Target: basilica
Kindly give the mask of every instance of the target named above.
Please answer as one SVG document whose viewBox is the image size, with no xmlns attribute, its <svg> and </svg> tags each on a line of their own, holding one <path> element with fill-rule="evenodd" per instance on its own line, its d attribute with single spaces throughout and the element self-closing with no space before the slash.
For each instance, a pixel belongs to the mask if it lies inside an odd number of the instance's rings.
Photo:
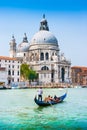
<svg viewBox="0 0 87 130">
<path fill-rule="evenodd" d="M 47 20 L 46 19 L 44 14 L 43 17 L 40 23 L 39 31 L 35 33 L 35 34 L 30 41 L 28 41 L 26 33 L 24 35 L 22 43 L 21 43 L 17 45 L 14 36 L 12 36 L 12 39 L 9 44 L 10 46 L 10 57 L 15 58 L 16 58 L 23 63 L 27 63 L 30 67 L 31 68 L 37 72 L 38 76 L 38 82 L 41 83 L 50 83 L 54 82 L 55 83 L 66 82 L 70 82 L 71 76 L 71 61 L 67 60 L 65 56 L 64 57 L 64 53 L 60 54 L 60 50 L 58 41 L 56 37 L 50 32 Z"/>
</svg>

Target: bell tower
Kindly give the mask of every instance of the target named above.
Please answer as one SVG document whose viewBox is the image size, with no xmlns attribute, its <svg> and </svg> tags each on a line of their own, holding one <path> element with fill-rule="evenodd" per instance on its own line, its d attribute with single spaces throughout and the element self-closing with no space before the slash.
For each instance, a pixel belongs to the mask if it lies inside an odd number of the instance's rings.
<svg viewBox="0 0 87 130">
<path fill-rule="evenodd" d="M 16 42 L 14 36 L 13 34 L 12 39 L 9 44 L 10 46 L 10 51 L 9 49 L 10 55 L 10 57 L 16 57 Z"/>
</svg>

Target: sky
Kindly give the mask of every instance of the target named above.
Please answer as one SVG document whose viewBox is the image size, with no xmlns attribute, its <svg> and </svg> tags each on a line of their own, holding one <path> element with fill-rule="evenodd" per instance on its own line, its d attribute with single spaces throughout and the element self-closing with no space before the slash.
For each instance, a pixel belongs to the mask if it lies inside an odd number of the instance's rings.
<svg viewBox="0 0 87 130">
<path fill-rule="evenodd" d="M 71 60 L 71 66 L 87 66 L 87 53 L 86 55 L 87 49 L 87 0 L 14 0 L 16 1 L 10 0 L 2 0 L 4 1 L 0 1 L 0 56 L 9 56 L 9 43 L 12 38 L 12 36 L 13 34 L 16 40 L 17 46 L 22 42 L 24 35 L 24 33 L 26 33 L 29 43 L 35 33 L 39 31 L 40 22 L 43 16 L 44 13 L 46 18 L 47 19 L 50 31 L 54 34 L 58 41 L 59 46 L 60 50 L 60 53 L 64 53 L 66 59 Z"/>
</svg>

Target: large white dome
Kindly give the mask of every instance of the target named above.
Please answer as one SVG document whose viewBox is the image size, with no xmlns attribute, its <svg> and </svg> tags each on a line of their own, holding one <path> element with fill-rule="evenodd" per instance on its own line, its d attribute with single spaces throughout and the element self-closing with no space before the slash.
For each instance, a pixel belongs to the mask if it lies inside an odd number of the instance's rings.
<svg viewBox="0 0 87 130">
<path fill-rule="evenodd" d="M 58 42 L 55 36 L 50 32 L 45 30 L 40 30 L 42 31 L 37 32 L 33 37 L 31 40 L 30 45 L 39 44 L 48 44 L 57 45 L 58 47 Z"/>
</svg>

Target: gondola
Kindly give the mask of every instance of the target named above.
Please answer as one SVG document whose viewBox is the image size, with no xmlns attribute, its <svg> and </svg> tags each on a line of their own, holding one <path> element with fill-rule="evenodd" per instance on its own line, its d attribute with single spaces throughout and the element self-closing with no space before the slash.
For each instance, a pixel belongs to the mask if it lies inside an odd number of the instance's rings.
<svg viewBox="0 0 87 130">
<path fill-rule="evenodd" d="M 36 96 L 35 96 L 34 100 L 37 105 L 42 106 L 48 106 L 57 104 L 63 102 L 64 99 L 66 98 L 67 94 L 66 92 L 65 94 L 59 97 L 56 97 L 56 100 L 51 100 L 47 102 L 43 101 L 44 100 L 40 101 L 38 100 Z"/>
</svg>

